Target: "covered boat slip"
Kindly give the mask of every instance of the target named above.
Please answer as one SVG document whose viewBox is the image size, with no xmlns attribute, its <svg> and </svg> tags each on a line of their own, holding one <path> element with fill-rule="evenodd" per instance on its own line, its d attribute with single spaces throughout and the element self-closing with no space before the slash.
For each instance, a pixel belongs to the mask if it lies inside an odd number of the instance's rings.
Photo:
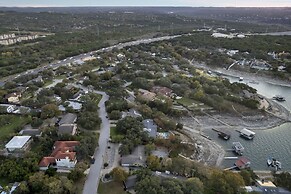
<svg viewBox="0 0 291 194">
<path fill-rule="evenodd" d="M 245 128 L 240 131 L 240 135 L 243 137 L 245 137 L 245 138 L 250 140 L 254 138 L 255 134 L 256 133 Z"/>
</svg>

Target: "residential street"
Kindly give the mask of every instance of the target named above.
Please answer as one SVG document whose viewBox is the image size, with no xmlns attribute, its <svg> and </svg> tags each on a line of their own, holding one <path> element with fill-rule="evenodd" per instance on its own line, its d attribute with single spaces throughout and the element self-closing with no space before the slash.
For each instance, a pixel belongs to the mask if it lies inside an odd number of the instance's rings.
<svg viewBox="0 0 291 194">
<path fill-rule="evenodd" d="M 98 187 L 100 178 L 101 170 L 103 166 L 103 157 L 105 153 L 106 147 L 107 149 L 107 144 L 110 134 L 110 126 L 108 118 L 106 118 L 107 115 L 105 107 L 105 103 L 109 98 L 109 96 L 104 92 L 93 90 L 94 93 L 102 94 L 102 98 L 99 103 L 99 116 L 102 120 L 102 125 L 101 123 L 100 131 L 99 144 L 95 151 L 94 157 L 95 159 L 95 163 L 91 165 L 89 173 L 83 189 L 83 194 L 96 194 L 97 192 Z M 76 86 L 78 87 L 87 90 L 88 90 L 88 88 L 78 85 Z"/>
</svg>

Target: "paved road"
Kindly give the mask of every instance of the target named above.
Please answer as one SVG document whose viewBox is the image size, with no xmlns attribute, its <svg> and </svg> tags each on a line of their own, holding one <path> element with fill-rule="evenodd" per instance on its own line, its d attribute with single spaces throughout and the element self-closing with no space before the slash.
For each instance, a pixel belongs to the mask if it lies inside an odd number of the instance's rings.
<svg viewBox="0 0 291 194">
<path fill-rule="evenodd" d="M 102 122 L 100 130 L 99 144 L 94 153 L 95 163 L 90 166 L 90 170 L 85 183 L 83 190 L 83 194 L 96 194 L 97 192 L 98 187 L 100 178 L 101 170 L 103 166 L 103 157 L 105 153 L 107 146 L 108 140 L 110 136 L 110 125 L 109 120 L 107 117 L 107 113 L 105 107 L 105 103 L 109 98 L 109 96 L 104 92 L 99 91 L 95 90 L 92 90 L 92 92 L 103 95 L 98 105 L 99 107 L 99 117 L 101 118 Z M 79 85 L 75 85 L 75 86 L 88 91 L 89 89 L 83 86 Z"/>
</svg>

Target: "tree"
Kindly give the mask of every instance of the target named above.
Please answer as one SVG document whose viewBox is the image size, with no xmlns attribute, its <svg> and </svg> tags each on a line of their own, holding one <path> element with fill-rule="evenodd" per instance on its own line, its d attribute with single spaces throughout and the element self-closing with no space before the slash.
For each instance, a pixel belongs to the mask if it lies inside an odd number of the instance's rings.
<svg viewBox="0 0 291 194">
<path fill-rule="evenodd" d="M 117 120 L 121 118 L 121 112 L 118 110 L 113 110 L 113 111 L 109 113 L 109 118 L 113 120 Z"/>
<path fill-rule="evenodd" d="M 50 118 L 57 116 L 61 113 L 60 112 L 57 105 L 53 104 L 46 104 L 48 105 L 44 105 L 41 110 L 42 110 L 41 114 L 41 118 L 43 119 Z"/>
<path fill-rule="evenodd" d="M 207 187 L 208 193 L 212 194 L 221 193 L 227 194 L 240 193 L 241 187 L 244 186 L 244 182 L 242 177 L 239 174 L 231 172 L 226 171 L 220 172 L 222 171 L 214 171 L 211 176 L 209 180 L 208 182 L 207 180 Z"/>
<path fill-rule="evenodd" d="M 139 194 L 165 194 L 165 193 L 164 189 L 160 186 L 160 179 L 158 177 L 152 176 L 147 176 L 141 180 L 136 184 L 135 189 L 136 193 Z"/>
<path fill-rule="evenodd" d="M 113 169 L 111 173 L 113 177 L 114 180 L 119 182 L 124 181 L 126 180 L 128 175 L 127 172 L 125 172 L 122 168 L 118 167 L 117 167 Z"/>
<path fill-rule="evenodd" d="M 82 127 L 88 130 L 95 130 L 99 129 L 101 123 L 101 119 L 99 117 L 98 112 L 91 112 L 85 111 L 87 112 L 82 112 L 78 118 L 78 119 L 77 123 Z"/>
<path fill-rule="evenodd" d="M 151 156 L 148 156 L 146 162 L 148 166 L 151 170 L 156 170 L 160 169 L 161 165 L 160 167 L 160 161 L 158 157 L 153 155 L 149 155 Z"/>
<path fill-rule="evenodd" d="M 204 186 L 202 182 L 201 183 L 200 179 L 193 177 L 195 178 L 190 178 L 186 180 L 185 184 L 184 193 L 187 194 L 199 194 L 204 193 Z"/>
<path fill-rule="evenodd" d="M 163 180 L 161 185 L 165 192 L 165 193 L 170 194 L 184 194 L 183 189 L 184 185 L 183 182 L 177 181 L 179 180 L 170 179 L 166 179 L 164 180 Z"/>
</svg>

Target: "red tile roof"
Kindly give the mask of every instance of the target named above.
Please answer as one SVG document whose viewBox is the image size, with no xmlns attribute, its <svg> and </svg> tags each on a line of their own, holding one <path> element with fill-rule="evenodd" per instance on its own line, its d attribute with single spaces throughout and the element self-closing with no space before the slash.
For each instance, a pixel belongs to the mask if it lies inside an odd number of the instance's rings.
<svg viewBox="0 0 291 194">
<path fill-rule="evenodd" d="M 55 163 L 56 158 L 57 159 L 64 159 L 67 157 L 71 160 L 75 160 L 76 156 L 76 152 L 74 152 L 75 148 L 75 146 L 77 146 L 81 143 L 78 141 L 56 141 L 54 145 L 54 149 L 50 157 L 44 157 L 39 164 L 40 167 L 48 167 L 50 164 Z"/>
<path fill-rule="evenodd" d="M 55 163 L 55 158 L 53 157 L 43 157 L 40 163 L 39 164 L 40 167 L 48 167 L 51 163 Z"/>
<path fill-rule="evenodd" d="M 71 160 L 75 160 L 76 156 L 76 152 L 63 152 L 59 151 L 59 153 L 58 151 L 54 157 L 56 159 L 65 159 L 67 157 Z"/>
</svg>

